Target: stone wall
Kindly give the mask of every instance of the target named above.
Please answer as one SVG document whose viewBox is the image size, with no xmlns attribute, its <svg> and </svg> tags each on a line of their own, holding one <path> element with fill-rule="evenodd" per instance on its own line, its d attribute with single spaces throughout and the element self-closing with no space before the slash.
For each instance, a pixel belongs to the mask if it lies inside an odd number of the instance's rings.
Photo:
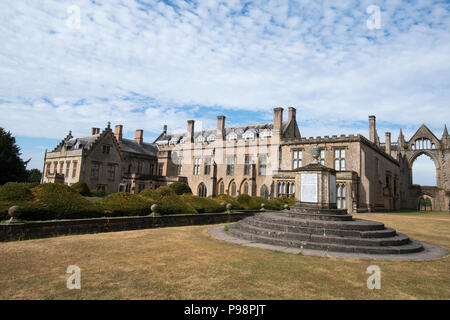
<svg viewBox="0 0 450 320">
<path fill-rule="evenodd" d="M 188 215 L 169 215 L 157 217 L 152 217 L 148 216 L 142 217 L 121 217 L 86 219 L 67 220 L 32 222 L 21 224 L 0 224 L 0 241 L 17 240 L 23 240 L 27 239 L 49 237 L 61 235 L 80 234 L 121 231 L 163 227 L 198 225 L 215 224 L 229 222 L 235 222 L 249 216 L 253 215 L 256 211 L 241 211 L 229 214 L 225 213 L 198 214 Z"/>
</svg>

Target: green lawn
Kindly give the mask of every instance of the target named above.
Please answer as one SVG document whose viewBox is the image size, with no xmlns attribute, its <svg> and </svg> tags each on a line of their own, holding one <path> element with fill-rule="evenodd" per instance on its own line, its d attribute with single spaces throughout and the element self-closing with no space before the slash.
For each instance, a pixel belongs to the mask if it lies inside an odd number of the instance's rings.
<svg viewBox="0 0 450 320">
<path fill-rule="evenodd" d="M 214 239 L 207 233 L 208 226 L 193 226 L 83 235 L 0 243 L 2 258 L 0 262 L 0 299 L 450 299 L 450 257 L 429 261 L 374 261 L 303 256 L 241 246 Z M 414 213 L 358 215 L 359 218 L 380 221 L 416 239 L 434 243 L 450 249 L 450 213 L 433 213 L 419 214 Z M 381 290 L 369 290 L 366 286 L 366 268 L 373 263 L 381 268 Z M 66 285 L 66 270 L 69 265 L 78 265 L 81 269 L 81 290 L 67 290 Z"/>
</svg>

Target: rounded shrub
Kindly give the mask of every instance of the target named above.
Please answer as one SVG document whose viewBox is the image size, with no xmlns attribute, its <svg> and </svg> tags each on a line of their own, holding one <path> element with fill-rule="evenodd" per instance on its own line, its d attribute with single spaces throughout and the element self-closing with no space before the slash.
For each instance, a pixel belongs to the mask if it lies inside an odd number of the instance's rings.
<svg viewBox="0 0 450 320">
<path fill-rule="evenodd" d="M 80 194 L 64 184 L 52 183 L 46 183 L 31 189 L 34 197 L 32 204 L 28 209 L 27 207 L 22 217 L 25 220 L 40 220 L 63 219 L 68 219 L 91 218 L 103 216 L 103 210 L 94 203 L 86 199 Z"/>
<path fill-rule="evenodd" d="M 155 190 L 145 190 L 139 195 L 146 198 L 151 202 L 157 204 L 159 207 L 158 213 L 162 215 L 179 214 L 188 214 L 197 213 L 196 209 L 192 205 L 191 203 L 185 201 L 181 196 L 176 194 L 171 188 L 167 187 L 161 187 Z"/>
<path fill-rule="evenodd" d="M 77 192 L 83 196 L 91 196 L 91 194 L 90 190 L 88 186 L 85 182 L 77 182 L 71 186 L 72 190 L 76 191 Z"/>
<path fill-rule="evenodd" d="M 171 188 L 177 195 L 188 194 L 192 194 L 192 191 L 188 184 L 187 184 L 183 182 L 175 182 L 169 185 L 170 190 Z"/>
<path fill-rule="evenodd" d="M 187 204 L 191 206 L 195 209 L 197 213 L 214 213 L 221 212 L 225 211 L 225 207 L 221 206 L 219 202 L 214 200 L 210 198 L 200 197 L 190 194 L 183 194 L 181 197 L 183 201 Z"/>
<path fill-rule="evenodd" d="M 9 182 L 4 185 L 0 187 L 0 201 L 25 201 L 32 200 L 33 196 L 30 190 L 29 186 L 26 185 L 26 184 L 14 182 Z"/>
<path fill-rule="evenodd" d="M 103 209 L 106 216 L 138 216 L 147 215 L 151 213 L 151 208 L 152 202 L 148 199 L 139 195 L 122 192 L 111 194 L 104 198 L 94 201 Z"/>
</svg>

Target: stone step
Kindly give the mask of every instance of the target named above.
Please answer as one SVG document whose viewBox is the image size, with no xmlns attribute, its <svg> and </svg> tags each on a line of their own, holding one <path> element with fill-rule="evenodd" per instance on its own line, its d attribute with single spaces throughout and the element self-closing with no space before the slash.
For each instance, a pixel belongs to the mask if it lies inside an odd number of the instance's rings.
<svg viewBox="0 0 450 320">
<path fill-rule="evenodd" d="M 393 237 L 396 235 L 396 231 L 394 229 L 388 228 L 377 230 L 361 231 L 357 230 L 333 229 L 333 226 L 320 228 L 311 226 L 302 226 L 282 224 L 266 221 L 255 219 L 244 219 L 241 223 L 247 223 L 253 226 L 266 229 L 288 232 L 300 233 L 313 234 L 322 234 L 345 237 L 344 236 L 363 238 L 384 238 Z"/>
<path fill-rule="evenodd" d="M 399 246 L 407 244 L 410 242 L 409 237 L 403 234 L 398 234 L 392 237 L 386 238 L 371 238 L 349 237 L 345 237 L 329 235 L 317 234 L 294 232 L 288 232 L 270 229 L 265 229 L 253 226 L 245 222 L 241 221 L 234 225 L 240 230 L 247 233 L 259 235 L 265 237 L 276 238 L 288 240 L 294 240 L 307 241 L 317 243 L 338 244 L 342 245 L 365 246 Z"/>
<path fill-rule="evenodd" d="M 349 221 L 338 221 L 316 220 L 312 220 L 304 219 L 297 217 L 290 218 L 286 213 L 274 212 L 263 212 L 255 214 L 252 218 L 259 221 L 264 221 L 279 224 L 292 226 L 311 227 L 331 229 L 340 230 L 350 230 L 365 231 L 384 230 L 385 228 L 383 223 L 373 221 L 357 219 L 353 219 Z"/>
<path fill-rule="evenodd" d="M 375 254 L 402 254 L 419 252 L 424 250 L 423 246 L 419 243 L 414 241 L 400 246 L 360 246 L 339 244 L 319 243 L 311 241 L 305 241 L 289 239 L 282 239 L 262 236 L 260 235 L 248 233 L 239 229 L 237 229 L 232 226 L 228 231 L 235 236 L 243 239 L 255 242 L 287 247 L 327 251 L 340 252 L 356 253 Z"/>
<path fill-rule="evenodd" d="M 348 215 L 348 214 L 347 210 L 337 209 L 315 209 L 299 207 L 295 206 L 291 207 L 289 211 L 292 213 L 308 213 L 315 214 L 334 215 Z"/>
</svg>

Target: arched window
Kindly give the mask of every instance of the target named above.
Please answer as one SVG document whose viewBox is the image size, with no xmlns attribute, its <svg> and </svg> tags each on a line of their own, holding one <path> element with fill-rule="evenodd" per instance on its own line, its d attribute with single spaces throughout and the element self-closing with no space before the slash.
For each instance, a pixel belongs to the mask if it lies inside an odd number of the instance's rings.
<svg viewBox="0 0 450 320">
<path fill-rule="evenodd" d="M 207 189 L 204 183 L 201 183 L 198 187 L 198 196 L 201 197 L 206 197 L 207 195 Z"/>
<path fill-rule="evenodd" d="M 244 194 L 247 194 L 248 196 L 249 192 L 248 188 L 248 184 L 246 181 L 244 184 L 244 191 L 243 189 Z"/>
<path fill-rule="evenodd" d="M 269 197 L 269 191 L 266 185 L 263 185 L 260 190 L 260 196 L 266 199 L 270 198 Z"/>
<path fill-rule="evenodd" d="M 219 184 L 219 194 L 223 194 L 225 193 L 224 190 L 224 184 L 222 180 Z"/>
<path fill-rule="evenodd" d="M 229 194 L 232 196 L 236 196 L 236 186 L 235 182 L 232 182 L 230 186 Z"/>
</svg>

